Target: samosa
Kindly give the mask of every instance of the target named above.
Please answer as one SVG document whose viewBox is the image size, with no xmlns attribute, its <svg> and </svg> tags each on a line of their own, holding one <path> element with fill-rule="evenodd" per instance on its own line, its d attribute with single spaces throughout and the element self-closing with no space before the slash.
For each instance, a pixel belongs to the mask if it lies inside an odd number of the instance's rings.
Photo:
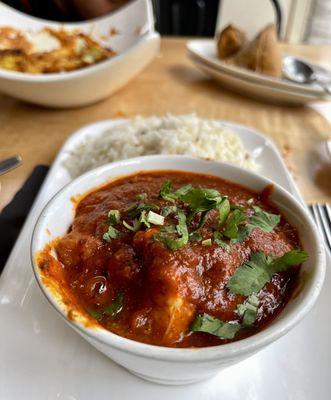
<svg viewBox="0 0 331 400">
<path fill-rule="evenodd" d="M 220 33 L 218 39 L 217 43 L 217 47 L 218 55 L 220 59 L 224 59 L 234 55 L 245 45 L 247 41 L 245 33 L 237 28 L 230 24 Z"/>
<path fill-rule="evenodd" d="M 282 57 L 279 43 L 277 37 L 275 26 L 272 23 L 265 28 L 257 35 L 255 39 L 244 47 L 232 57 L 228 58 L 228 62 L 241 67 L 263 74 L 275 77 L 281 77 L 282 73 Z"/>
</svg>

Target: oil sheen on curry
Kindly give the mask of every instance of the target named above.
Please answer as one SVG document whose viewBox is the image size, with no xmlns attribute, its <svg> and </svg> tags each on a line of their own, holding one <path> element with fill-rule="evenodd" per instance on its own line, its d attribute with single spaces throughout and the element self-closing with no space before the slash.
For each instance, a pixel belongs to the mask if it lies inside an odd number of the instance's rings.
<svg viewBox="0 0 331 400">
<path fill-rule="evenodd" d="M 272 188 L 267 188 L 260 194 L 238 185 L 213 176 L 177 171 L 153 171 L 120 178 L 86 195 L 78 202 L 74 220 L 68 233 L 56 242 L 55 248 L 67 290 L 82 312 L 88 314 L 106 329 L 126 338 L 155 345 L 175 347 L 195 347 L 219 345 L 252 335 L 267 325 L 280 312 L 291 296 L 296 286 L 301 263 L 307 259 L 307 254 L 301 250 L 297 232 L 268 199 Z"/>
</svg>

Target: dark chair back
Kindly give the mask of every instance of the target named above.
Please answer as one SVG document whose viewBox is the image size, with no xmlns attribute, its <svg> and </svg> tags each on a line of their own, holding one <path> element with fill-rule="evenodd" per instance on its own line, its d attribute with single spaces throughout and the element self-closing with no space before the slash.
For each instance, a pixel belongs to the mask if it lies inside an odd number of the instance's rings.
<svg viewBox="0 0 331 400">
<path fill-rule="evenodd" d="M 215 31 L 217 17 L 219 4 L 219 0 L 152 0 L 154 8 L 156 23 L 156 28 L 162 35 L 190 36 L 213 36 Z"/>
<path fill-rule="evenodd" d="M 220 0 L 152 0 L 154 9 L 157 31 L 164 35 L 189 36 L 214 36 Z M 274 7 L 275 11 L 275 19 L 278 35 L 279 37 L 282 27 L 282 13 L 279 0 L 270 0 Z M 237 12 L 240 13 L 240 8 Z"/>
</svg>

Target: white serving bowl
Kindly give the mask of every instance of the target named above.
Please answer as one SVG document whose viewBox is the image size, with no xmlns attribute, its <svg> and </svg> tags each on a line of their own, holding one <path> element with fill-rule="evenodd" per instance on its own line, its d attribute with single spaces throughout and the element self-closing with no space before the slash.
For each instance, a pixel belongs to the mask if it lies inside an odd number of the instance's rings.
<svg viewBox="0 0 331 400">
<path fill-rule="evenodd" d="M 78 29 L 100 40 L 103 44 L 108 45 L 117 52 L 116 56 L 104 61 L 88 67 L 68 72 L 45 74 L 32 74 L 5 70 L 0 68 L 0 91 L 13 97 L 29 102 L 43 106 L 62 108 L 76 107 L 91 104 L 105 98 L 120 88 L 140 72 L 158 53 L 160 44 L 160 35 L 154 31 L 154 21 L 152 7 L 150 0 L 136 0 L 110 15 L 85 22 L 73 23 L 60 23 L 38 19 L 22 13 L 0 2 L 0 26 L 9 26 L 24 30 L 24 29 L 37 31 L 46 27 L 57 29 Z M 109 36 L 110 30 L 115 30 L 119 34 Z"/>
<path fill-rule="evenodd" d="M 41 289 L 53 307 L 60 313 L 67 323 L 90 343 L 103 353 L 135 374 L 150 381 L 166 384 L 185 384 L 208 378 L 223 368 L 247 358 L 284 335 L 298 323 L 310 310 L 316 301 L 323 283 L 325 271 L 325 255 L 323 245 L 313 221 L 304 207 L 291 195 L 278 185 L 259 175 L 228 164 L 184 156 L 155 155 L 136 158 L 117 162 L 100 167 L 81 176 L 66 186 L 55 195 L 43 210 L 36 224 L 32 238 L 31 253 L 34 272 Z M 302 266 L 299 278 L 301 288 L 272 323 L 260 332 L 250 337 L 235 342 L 214 347 L 177 349 L 145 344 L 121 337 L 108 331 L 101 327 L 89 327 L 79 320 L 72 321 L 67 318 L 67 306 L 62 303 L 60 296 L 56 295 L 43 283 L 35 256 L 44 246 L 57 237 L 65 235 L 73 220 L 75 210 L 71 199 L 104 183 L 124 175 L 151 170 L 179 170 L 210 174 L 241 184 L 258 192 L 271 183 L 274 187 L 271 199 L 286 217 L 298 230 L 303 247 L 309 254 L 309 259 Z"/>
</svg>

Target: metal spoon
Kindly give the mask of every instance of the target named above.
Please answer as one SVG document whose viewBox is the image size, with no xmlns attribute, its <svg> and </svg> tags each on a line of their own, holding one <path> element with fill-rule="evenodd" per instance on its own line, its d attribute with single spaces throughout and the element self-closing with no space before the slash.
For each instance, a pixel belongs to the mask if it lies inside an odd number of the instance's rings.
<svg viewBox="0 0 331 400">
<path fill-rule="evenodd" d="M 311 66 L 303 61 L 291 56 L 287 56 L 283 58 L 283 75 L 289 80 L 301 84 L 306 84 L 315 83 L 319 85 L 325 92 L 331 95 L 331 87 L 325 82 L 321 81 L 316 73 Z"/>
<path fill-rule="evenodd" d="M 20 155 L 17 155 L 4 160 L 1 160 L 0 163 L 0 175 L 2 175 L 18 167 L 22 163 L 22 159 Z"/>
</svg>

